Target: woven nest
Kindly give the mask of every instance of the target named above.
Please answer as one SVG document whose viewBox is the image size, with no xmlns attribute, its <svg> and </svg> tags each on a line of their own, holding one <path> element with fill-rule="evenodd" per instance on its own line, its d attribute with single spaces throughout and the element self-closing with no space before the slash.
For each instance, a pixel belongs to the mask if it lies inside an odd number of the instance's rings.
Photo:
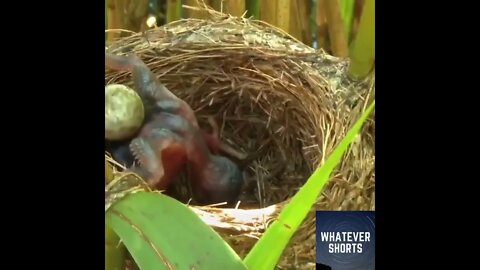
<svg viewBox="0 0 480 270">
<path fill-rule="evenodd" d="M 366 107 L 374 95 L 373 79 L 362 82 L 353 82 L 345 76 L 348 63 L 344 60 L 333 57 L 305 45 L 283 32 L 263 22 L 233 17 L 210 10 L 211 20 L 190 19 L 178 21 L 143 33 L 121 38 L 108 46 L 107 51 L 116 54 L 125 54 L 133 52 L 139 56 L 171 91 L 189 103 L 196 113 L 200 124 L 206 125 L 208 116 L 214 116 L 221 127 L 221 137 L 228 145 L 244 154 L 248 178 L 237 208 L 228 209 L 217 206 L 204 207 L 190 206 L 196 213 L 222 235 L 239 254 L 244 257 L 285 204 L 332 151 Z M 374 144 L 374 115 L 372 115 L 355 141 L 348 150 L 307 218 L 286 249 L 277 269 L 313 269 L 315 260 L 315 210 L 373 210 L 375 201 Z M 133 86 L 130 74 L 115 72 L 106 68 L 105 84 L 120 83 Z"/>
</svg>

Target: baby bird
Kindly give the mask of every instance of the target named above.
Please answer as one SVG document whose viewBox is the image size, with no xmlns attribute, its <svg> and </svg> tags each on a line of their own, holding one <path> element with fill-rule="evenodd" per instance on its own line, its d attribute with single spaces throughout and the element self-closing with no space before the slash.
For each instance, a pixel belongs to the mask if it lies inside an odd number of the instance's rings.
<svg viewBox="0 0 480 270">
<path fill-rule="evenodd" d="M 238 196 L 243 183 L 243 176 L 238 166 L 229 159 L 218 155 L 220 142 L 216 125 L 212 126 L 214 130 L 212 134 L 201 131 L 194 113 L 190 106 L 167 89 L 156 77 L 142 60 L 135 55 L 121 56 L 105 53 L 105 66 L 118 71 L 127 71 L 132 72 L 135 88 L 144 103 L 145 111 L 145 118 L 143 126 L 139 132 L 133 139 L 110 145 L 112 155 L 117 161 L 129 163 L 130 169 L 141 176 L 153 187 L 160 189 L 165 189 L 169 187 L 185 165 L 187 166 L 188 174 L 192 189 L 194 198 L 198 203 L 205 204 L 236 200 Z M 138 165 L 133 165 L 133 159 L 138 160 Z"/>
<path fill-rule="evenodd" d="M 200 204 L 207 204 L 224 202 L 231 203 L 238 199 L 243 183 L 243 176 L 238 166 L 228 158 L 212 154 L 209 149 L 199 129 L 192 126 L 190 122 L 181 116 L 169 113 L 163 113 L 155 116 L 152 121 L 144 125 L 138 136 L 131 141 L 130 148 L 133 154 L 138 161 L 140 167 L 133 167 L 133 171 L 135 171 L 145 178 L 150 185 L 158 189 L 165 189 L 169 187 L 186 164 L 194 201 Z"/>
</svg>

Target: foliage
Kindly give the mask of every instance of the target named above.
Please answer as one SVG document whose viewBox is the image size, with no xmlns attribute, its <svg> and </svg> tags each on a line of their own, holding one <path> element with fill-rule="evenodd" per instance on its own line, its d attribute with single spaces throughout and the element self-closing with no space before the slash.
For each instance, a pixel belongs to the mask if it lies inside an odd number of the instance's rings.
<svg viewBox="0 0 480 270">
<path fill-rule="evenodd" d="M 174 199 L 160 193 L 141 191 L 127 196 L 113 205 L 106 213 L 106 222 L 120 237 L 137 264 L 143 270 L 180 269 L 233 269 L 247 269 L 241 260 L 229 245 L 223 241 L 221 237 L 207 225 L 194 213 L 184 205 Z"/>
</svg>

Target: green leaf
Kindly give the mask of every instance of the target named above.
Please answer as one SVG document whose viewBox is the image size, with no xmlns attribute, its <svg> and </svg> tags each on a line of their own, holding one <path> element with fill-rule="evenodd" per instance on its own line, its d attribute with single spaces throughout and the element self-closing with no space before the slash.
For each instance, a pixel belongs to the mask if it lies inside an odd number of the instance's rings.
<svg viewBox="0 0 480 270">
<path fill-rule="evenodd" d="M 246 257 L 244 261 L 248 268 L 258 270 L 274 269 L 281 255 L 291 238 L 308 214 L 329 178 L 331 173 L 341 160 L 344 153 L 360 130 L 363 124 L 372 111 L 375 105 L 375 100 L 361 116 L 328 158 L 322 167 L 316 169 L 301 189 L 295 195 L 282 211 L 275 222 L 268 229 L 255 245 Z"/>
<path fill-rule="evenodd" d="M 180 269 L 230 269 L 234 270 L 239 269 L 245 270 L 246 266 L 230 246 L 211 228 L 202 221 L 196 214 L 183 204 L 167 196 L 157 192 L 149 192 L 141 191 L 126 196 L 112 205 L 106 213 L 106 222 L 120 238 L 138 265 L 143 270 Z"/>
</svg>

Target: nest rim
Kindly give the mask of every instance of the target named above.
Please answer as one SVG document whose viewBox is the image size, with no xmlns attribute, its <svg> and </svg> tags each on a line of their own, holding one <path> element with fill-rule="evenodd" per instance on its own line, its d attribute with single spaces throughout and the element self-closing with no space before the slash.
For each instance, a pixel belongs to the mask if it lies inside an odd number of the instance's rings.
<svg viewBox="0 0 480 270">
<path fill-rule="evenodd" d="M 278 80 L 273 89 L 284 87 L 284 92 L 276 93 L 283 98 L 298 95 L 296 104 L 312 102 L 304 105 L 304 115 L 309 115 L 305 111 L 314 111 L 319 114 L 324 113 L 324 120 L 315 119 L 303 120 L 303 124 L 293 129 L 300 132 L 303 126 L 310 124 L 319 126 L 321 130 L 313 135 L 323 138 L 317 141 L 317 146 L 306 139 L 312 134 L 304 136 L 306 146 L 317 150 L 317 155 L 307 152 L 309 163 L 303 174 L 303 182 L 308 178 L 316 167 L 322 164 L 324 159 L 361 112 L 365 110 L 366 102 L 375 90 L 373 85 L 366 90 L 364 85 L 350 86 L 364 89 L 357 100 L 358 104 L 352 108 L 348 108 L 344 89 L 332 89 L 332 81 L 340 85 L 344 82 L 333 75 L 347 65 L 344 60 L 335 58 L 301 44 L 289 35 L 268 25 L 246 19 L 217 14 L 212 20 L 185 19 L 148 31 L 151 40 L 145 41 L 142 33 L 121 38 L 109 47 L 110 52 L 119 52 L 126 48 L 140 56 L 150 66 L 155 67 L 154 71 L 165 85 L 191 105 L 199 116 L 199 122 L 203 123 L 216 111 L 225 112 L 220 105 L 231 104 L 224 96 L 229 95 L 242 95 L 247 92 L 228 91 L 221 87 L 213 94 L 202 89 L 206 77 L 216 83 L 228 84 L 217 74 L 240 71 L 236 69 L 224 70 L 229 65 L 223 62 L 221 72 L 200 75 L 199 70 L 205 67 L 205 54 L 212 59 L 227 59 L 233 55 L 248 55 L 259 63 L 280 61 L 276 68 L 283 66 L 290 67 L 289 72 L 281 72 L 281 76 L 290 77 L 279 83 L 280 75 L 262 65 L 260 69 L 263 74 L 254 73 L 251 66 L 248 74 L 258 74 L 264 81 L 260 83 L 264 88 L 271 84 L 271 78 Z M 355 208 L 355 204 L 345 205 L 343 201 L 368 200 L 363 210 L 374 209 L 374 113 L 362 131 L 361 135 L 344 156 L 340 169 L 333 174 L 329 183 L 325 188 L 314 209 L 330 209 L 337 210 Z M 245 254 L 268 225 L 275 218 L 292 195 L 291 190 L 286 199 L 263 204 L 253 208 L 242 208 L 242 203 L 235 208 L 223 208 L 216 206 L 190 206 L 206 223 L 218 230 L 227 241 L 239 250 L 239 254 Z M 242 37 L 230 44 L 217 42 L 216 37 L 201 39 L 205 32 L 198 34 L 199 30 L 223 24 L 244 28 L 252 27 L 260 32 L 275 35 L 287 45 L 275 47 L 268 43 L 252 46 L 241 44 L 248 38 Z M 321 58 L 323 65 L 331 65 L 333 71 L 325 71 L 310 82 L 307 75 L 301 78 L 308 83 L 292 86 L 297 92 L 288 89 L 296 75 L 314 73 L 315 66 L 298 64 L 302 61 L 312 63 L 314 57 Z M 307 239 L 311 242 L 312 228 L 311 214 L 291 244 L 286 256 L 290 258 L 296 245 Z M 238 144 L 238 139 L 231 135 L 235 131 L 228 131 L 225 121 L 235 121 L 235 113 L 222 117 L 221 136 L 229 143 Z M 115 74 L 107 72 L 106 83 L 128 82 L 128 74 Z M 259 80 L 257 76 L 229 76 L 233 89 L 237 89 L 244 79 Z M 341 169 L 347 168 L 356 162 L 361 164 L 356 167 L 368 166 L 361 163 L 369 163 L 369 169 L 359 173 L 350 168 L 342 175 Z M 264 116 L 261 122 L 270 123 L 272 117 L 264 117 L 272 113 L 267 109 L 262 108 Z M 300 95 L 298 90 L 308 84 L 310 91 L 309 95 Z M 192 82 L 185 84 L 175 82 L 175 78 L 189 78 Z M 336 110 L 341 106 L 345 107 L 342 112 L 352 114 L 342 118 Z M 234 238 L 241 234 L 246 244 L 240 244 Z M 221 102 L 207 99 L 216 95 Z M 311 258 L 311 252 L 303 251 L 306 258 Z M 211 109 L 213 103 L 218 104 L 221 109 Z M 191 92 L 187 94 L 179 90 L 183 88 Z M 264 96 L 260 96 L 252 100 L 261 101 Z M 211 57 L 224 52 L 223 57 Z M 250 220 L 238 219 L 250 215 Z M 283 154 L 286 159 L 293 159 L 289 155 Z M 249 90 L 261 87 L 250 86 Z M 312 108 L 321 104 L 323 108 Z M 308 102 L 301 100 L 307 96 Z M 283 103 L 284 109 L 290 106 Z M 280 141 L 292 144 L 289 140 Z M 280 265 L 288 264 L 284 260 Z M 296 45 L 292 51 L 291 44 Z M 263 216 L 262 221 L 257 216 Z M 356 177 L 356 181 L 351 180 Z"/>
</svg>

